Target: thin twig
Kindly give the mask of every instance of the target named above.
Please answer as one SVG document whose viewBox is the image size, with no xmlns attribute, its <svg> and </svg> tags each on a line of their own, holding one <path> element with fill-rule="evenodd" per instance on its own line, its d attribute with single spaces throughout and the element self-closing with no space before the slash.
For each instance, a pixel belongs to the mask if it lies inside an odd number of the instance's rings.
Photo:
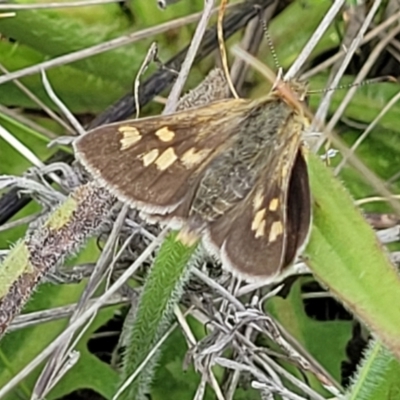
<svg viewBox="0 0 400 400">
<path fill-rule="evenodd" d="M 75 129 L 78 134 L 82 135 L 86 132 L 82 126 L 72 113 L 58 97 L 53 90 L 50 83 L 47 78 L 46 73 L 43 69 L 41 72 L 42 80 L 45 90 L 50 98 L 59 109 L 66 118 Z"/>
<path fill-rule="evenodd" d="M 264 35 L 263 26 L 260 22 L 258 17 L 255 17 L 247 26 L 242 40 L 240 44 L 240 47 L 248 51 L 249 54 L 256 55 L 263 39 Z M 239 92 L 244 82 L 249 66 L 243 59 L 236 57 L 231 67 L 231 75 L 232 81 Z M 278 4 L 276 0 L 273 4 L 268 7 L 261 16 L 265 22 L 270 20 Z"/>
<path fill-rule="evenodd" d="M 331 131 L 338 122 L 340 118 L 347 106 L 350 102 L 356 91 L 359 87 L 359 84 L 364 81 L 368 73 L 379 56 L 386 47 L 389 42 L 400 32 L 400 27 L 397 26 L 389 33 L 376 45 L 374 49 L 370 54 L 367 60 L 363 65 L 353 82 L 353 86 L 347 91 L 345 96 L 340 105 L 336 110 L 326 127 L 327 131 Z"/>
<path fill-rule="evenodd" d="M 134 84 L 134 96 L 136 112 L 136 119 L 138 119 L 140 115 L 140 107 L 139 94 L 140 80 L 142 76 L 147 69 L 150 63 L 155 60 L 158 50 L 157 43 L 153 42 L 150 47 L 140 67 L 135 79 Z"/>
<path fill-rule="evenodd" d="M 214 0 L 205 0 L 205 5 L 199 22 L 184 61 L 182 64 L 178 77 L 168 97 L 166 105 L 163 111 L 164 115 L 172 113 L 175 109 L 177 105 L 190 70 L 204 34 L 207 28 L 207 24 L 213 12 Z"/>
<path fill-rule="evenodd" d="M 347 53 L 347 49 L 342 49 L 331 57 L 322 62 L 304 73 L 301 78 L 307 80 L 318 73 L 326 70 L 337 61 Z M 361 42 L 361 45 L 365 44 L 369 42 L 384 31 L 400 18 L 400 11 L 399 11 L 373 29 L 365 35 Z"/>
<path fill-rule="evenodd" d="M 77 306 L 77 303 L 59 307 L 55 307 L 50 309 L 27 313 L 17 316 L 13 321 L 9 327 L 7 331 L 10 332 L 44 323 L 53 321 L 65 318 L 71 316 Z M 105 307 L 118 305 L 125 304 L 129 301 L 129 299 L 120 295 L 116 295 L 109 300 L 104 306 Z M 96 301 L 96 299 L 91 299 L 88 304 L 89 306 Z"/>
<path fill-rule="evenodd" d="M 46 3 L 24 4 L 14 4 L 10 3 L 4 4 L 0 4 L 0 10 L 15 11 L 29 10 L 38 9 L 54 9 L 63 8 L 80 7 L 84 7 L 104 4 L 113 3 L 118 3 L 120 0 L 85 0 L 83 1 L 70 2 L 58 3 L 57 2 L 51 3 Z"/>
<path fill-rule="evenodd" d="M 368 135 L 381 119 L 390 109 L 392 107 L 400 100 L 400 91 L 389 100 L 389 101 L 365 130 L 357 139 L 350 149 L 349 154 L 344 156 L 334 171 L 335 175 L 338 175 L 344 166 L 348 159 L 348 157 L 352 157 L 357 148 Z"/>
<path fill-rule="evenodd" d="M 362 39 L 378 9 L 381 3 L 381 0 L 375 0 L 375 1 L 363 23 L 357 35 L 354 39 L 344 58 L 342 63 L 336 75 L 332 81 L 331 86 L 334 87 L 338 86 L 339 82 L 352 58 L 355 52 L 359 47 Z M 333 93 L 332 91 L 326 91 L 316 112 L 313 120 L 311 124 L 310 131 L 321 131 L 321 124 L 325 119 Z M 326 138 L 322 135 L 321 139 L 313 146 L 313 150 L 317 151 Z M 327 132 L 331 132 L 335 124 L 329 122 L 325 130 Z"/>
<path fill-rule="evenodd" d="M 51 131 L 45 128 L 17 111 L 12 109 L 10 109 L 4 106 L 0 105 L 0 113 L 12 119 L 18 123 L 27 127 L 38 133 L 51 140 L 59 137 Z"/>
<path fill-rule="evenodd" d="M 0 85 L 18 78 L 32 75 L 38 73 L 42 70 L 47 70 L 55 67 L 64 65 L 89 57 L 129 44 L 136 42 L 167 31 L 169 30 L 178 28 L 189 23 L 195 22 L 204 14 L 201 12 L 194 14 L 161 24 L 155 27 L 148 28 L 141 31 L 132 33 L 88 48 L 70 53 L 35 65 L 31 67 L 23 68 L 17 71 L 4 75 L 0 76 Z M 211 10 L 214 14 L 217 10 L 217 9 Z"/>
<path fill-rule="evenodd" d="M 107 240 L 105 247 L 85 288 L 70 320 L 70 325 L 82 313 L 87 306 L 91 296 L 98 287 L 101 282 L 103 276 L 104 270 L 108 267 L 112 268 L 114 263 L 118 258 L 118 254 L 110 266 L 108 262 L 116 242 L 129 208 L 128 206 L 124 206 L 113 226 L 112 231 Z M 39 377 L 35 385 L 34 393 L 39 399 L 44 398 L 54 385 L 53 381 L 60 378 L 61 368 L 65 358 L 74 347 L 74 343 L 68 348 L 69 343 L 72 338 L 73 333 L 69 338 L 65 339 L 63 343 L 58 347 L 46 364 Z M 130 241 L 130 237 L 119 251 L 119 256 L 125 250 Z M 89 327 L 87 323 L 85 329 L 80 331 L 80 336 Z M 78 341 L 75 337 L 75 343 Z"/>
<path fill-rule="evenodd" d="M 39 158 L 27 147 L 13 135 L 0 125 L 0 137 L 4 140 L 25 158 L 35 166 L 40 169 L 46 167 Z M 55 183 L 61 183 L 59 178 L 56 174 L 52 173 L 49 175 Z"/>
<path fill-rule="evenodd" d="M 285 79 L 288 80 L 294 78 L 298 73 L 300 69 L 304 64 L 310 55 L 313 50 L 320 40 L 322 36 L 332 22 L 336 15 L 340 10 L 346 0 L 335 0 L 334 4 L 331 6 L 316 30 L 305 46 L 300 54 L 296 59 L 285 75 Z"/>
<path fill-rule="evenodd" d="M 224 41 L 223 24 L 223 20 L 228 0 L 221 0 L 220 4 L 220 8 L 218 13 L 217 30 L 217 34 L 219 45 L 220 54 L 222 63 L 222 67 L 226 77 L 226 80 L 232 94 L 236 98 L 240 98 L 233 83 L 231 77 L 228 63 L 227 54 Z"/>
<path fill-rule="evenodd" d="M 155 241 L 151 243 L 135 261 L 114 283 L 98 300 L 86 310 L 51 343 L 37 356 L 26 366 L 21 370 L 5 385 L 0 390 L 0 399 L 4 396 L 22 380 L 34 369 L 39 365 L 67 338 L 90 318 L 116 293 L 147 258 L 160 244 L 164 238 L 168 230 L 167 228 L 160 233 Z"/>
<path fill-rule="evenodd" d="M 60 125 L 68 132 L 75 135 L 75 131 L 41 100 L 19 80 L 15 78 L 14 84 L 30 99 L 35 103 L 50 117 Z M 5 74 L 10 73 L 4 66 L 0 64 L 0 70 Z M 43 127 L 39 127 L 35 130 L 42 131 L 47 131 Z M 47 136 L 54 139 L 55 135 L 46 133 L 46 137 Z M 24 123 L 28 125 L 27 121 Z M 34 124 L 32 121 L 30 124 Z"/>
</svg>

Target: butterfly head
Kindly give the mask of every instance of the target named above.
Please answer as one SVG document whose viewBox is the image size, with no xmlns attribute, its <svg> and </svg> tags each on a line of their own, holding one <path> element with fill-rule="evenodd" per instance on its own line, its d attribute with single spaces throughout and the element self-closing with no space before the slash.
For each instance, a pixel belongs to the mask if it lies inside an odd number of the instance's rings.
<svg viewBox="0 0 400 400">
<path fill-rule="evenodd" d="M 292 79 L 285 81 L 278 78 L 274 84 L 272 90 L 272 94 L 276 95 L 277 97 L 281 98 L 288 104 L 294 108 L 297 109 L 301 108 L 303 103 L 306 101 L 308 90 L 308 83 L 296 79 Z"/>
</svg>

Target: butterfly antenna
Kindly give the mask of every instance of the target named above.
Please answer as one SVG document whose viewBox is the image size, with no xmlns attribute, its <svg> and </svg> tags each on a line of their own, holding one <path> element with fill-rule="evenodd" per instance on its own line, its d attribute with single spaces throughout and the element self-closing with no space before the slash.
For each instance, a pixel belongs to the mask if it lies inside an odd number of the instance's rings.
<svg viewBox="0 0 400 400">
<path fill-rule="evenodd" d="M 272 55 L 274 62 L 275 65 L 278 70 L 281 69 L 281 65 L 280 65 L 272 39 L 269 32 L 267 24 L 262 13 L 261 9 L 260 7 L 259 13 L 259 17 L 262 25 L 263 31 L 265 36 Z"/>
<path fill-rule="evenodd" d="M 307 91 L 307 94 L 311 94 L 324 93 L 336 90 L 347 89 L 349 89 L 353 87 L 358 87 L 373 84 L 385 82 L 389 82 L 398 83 L 397 79 L 391 76 L 381 76 L 383 77 L 379 77 L 362 81 L 362 82 L 353 83 L 342 85 L 332 88 L 328 88 L 316 90 L 311 90 Z"/>
</svg>

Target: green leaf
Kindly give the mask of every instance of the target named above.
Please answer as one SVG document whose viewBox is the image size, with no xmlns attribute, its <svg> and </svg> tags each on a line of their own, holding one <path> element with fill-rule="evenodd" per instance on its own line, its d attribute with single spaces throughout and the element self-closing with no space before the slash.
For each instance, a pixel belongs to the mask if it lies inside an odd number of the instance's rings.
<svg viewBox="0 0 400 400">
<path fill-rule="evenodd" d="M 97 314 L 96 318 L 82 337 L 77 346 L 76 349 L 80 354 L 79 360 L 75 366 L 64 376 L 50 393 L 47 399 L 58 399 L 74 391 L 81 389 L 90 389 L 111 400 L 115 392 L 119 379 L 119 375 L 117 371 L 112 368 L 109 364 L 102 361 L 88 350 L 88 342 L 92 337 L 94 332 L 110 320 L 113 316 L 118 307 L 114 306 L 103 309 Z"/>
<path fill-rule="evenodd" d="M 87 72 L 79 70 L 72 65 L 67 65 L 46 71 L 48 79 L 54 91 L 67 107 L 74 113 L 97 113 L 102 111 L 128 90 L 124 86 L 109 77 L 103 79 Z M 8 71 L 15 71 L 45 61 L 49 57 L 22 44 L 17 44 L 4 41 L 0 41 L 0 61 Z M 12 81 L 1 85 L 0 96 L 0 103 L 7 106 L 17 106 L 27 108 L 37 109 L 38 105 L 30 99 Z M 49 99 L 42 82 L 41 76 L 37 74 L 20 79 L 20 81 L 51 109 L 57 109 L 53 101 Z M 134 76 L 134 69 L 132 69 L 132 80 Z"/>
<path fill-rule="evenodd" d="M 135 317 L 133 326 L 127 326 L 123 334 L 126 345 L 121 378 L 123 382 L 132 374 L 145 359 L 160 338 L 164 334 L 170 323 L 174 306 L 179 302 L 184 284 L 189 276 L 189 265 L 198 243 L 188 247 L 178 240 L 176 232 L 171 232 L 164 241 L 150 270 L 146 280 Z M 151 360 L 130 387 L 122 393 L 121 399 L 142 399 L 153 377 L 155 364 L 158 358 L 157 354 Z"/>
<path fill-rule="evenodd" d="M 352 332 L 352 323 L 349 321 L 318 321 L 311 318 L 305 313 L 301 290 L 303 280 L 299 279 L 292 287 L 288 296 L 284 299 L 277 297 L 270 299 L 267 304 L 267 309 L 304 348 L 339 382 L 341 381 L 341 363 L 347 358 L 345 349 L 348 341 L 350 340 Z M 314 382 L 312 386 L 326 394 L 319 383 L 318 385 L 310 373 L 307 378 Z M 329 347 L 327 344 L 326 337 L 329 337 Z"/>
<path fill-rule="evenodd" d="M 400 393 L 400 382 L 398 378 L 400 373 L 400 364 L 380 342 L 376 341 L 372 341 L 367 350 L 354 378 L 351 386 L 348 391 L 346 399 L 351 400 L 364 400 L 387 399 L 397 399 Z"/>
<path fill-rule="evenodd" d="M 328 287 L 331 293 L 336 297 L 376 334 L 394 354 L 400 357 L 400 308 L 394 305 L 400 304 L 400 279 L 374 232 L 354 205 L 352 199 L 338 180 L 334 178 L 331 171 L 323 165 L 316 155 L 310 154 L 309 159 L 310 180 L 313 194 L 313 229 L 309 243 L 304 254 L 306 262 L 313 272 L 318 280 Z"/>
</svg>

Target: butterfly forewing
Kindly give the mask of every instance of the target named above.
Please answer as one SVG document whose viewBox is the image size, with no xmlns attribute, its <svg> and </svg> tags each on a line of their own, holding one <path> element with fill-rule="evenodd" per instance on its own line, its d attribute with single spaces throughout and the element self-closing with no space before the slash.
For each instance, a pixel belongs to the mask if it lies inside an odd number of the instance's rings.
<svg viewBox="0 0 400 400">
<path fill-rule="evenodd" d="M 163 214 L 173 210 L 183 202 L 197 178 L 215 156 L 229 145 L 229 139 L 234 132 L 229 128 L 233 117 L 239 123 L 246 110 L 244 106 L 251 102 L 244 100 L 225 100 L 212 105 L 161 117 L 153 117 L 108 125 L 91 131 L 75 141 L 74 146 L 78 160 L 87 168 L 89 172 L 108 188 L 112 193 L 122 200 L 149 212 L 157 212 Z M 215 129 L 207 129 L 210 123 Z"/>
</svg>

